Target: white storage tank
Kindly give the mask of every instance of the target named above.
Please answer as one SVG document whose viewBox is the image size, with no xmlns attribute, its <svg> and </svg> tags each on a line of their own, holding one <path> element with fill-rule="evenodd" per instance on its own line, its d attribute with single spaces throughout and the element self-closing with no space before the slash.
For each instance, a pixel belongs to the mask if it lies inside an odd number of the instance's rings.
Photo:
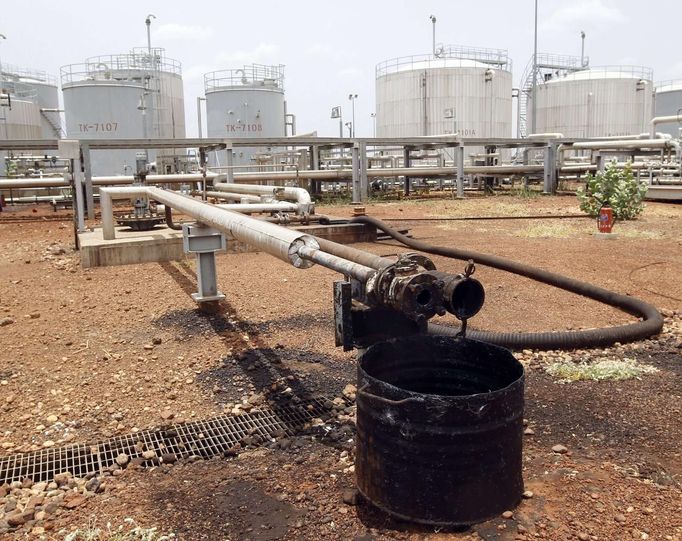
<svg viewBox="0 0 682 541">
<path fill-rule="evenodd" d="M 285 136 L 284 65 L 268 65 L 252 64 L 239 69 L 233 69 L 210 72 L 204 75 L 206 106 L 207 128 L 207 137 L 230 138 L 248 138 L 259 139 Z M 256 155 L 269 153 L 271 148 L 260 146 L 238 147 L 233 150 L 233 165 L 248 166 L 257 165 Z M 225 151 L 219 151 L 212 159 L 211 165 L 225 166 L 227 157 Z"/>
<path fill-rule="evenodd" d="M 63 131 L 59 109 L 59 99 L 57 83 L 55 77 L 43 71 L 30 69 L 2 63 L 2 86 L 12 94 L 29 98 L 37 105 L 41 126 L 41 134 L 36 138 L 51 139 L 63 137 Z"/>
<path fill-rule="evenodd" d="M 68 65 L 61 68 L 61 76 L 67 132 L 68 137 L 78 139 L 124 139 L 135 138 L 168 139 L 185 137 L 184 96 L 180 62 L 166 57 L 163 48 L 152 48 L 151 53 L 145 48 L 135 48 L 128 54 L 93 57 L 86 59 L 85 63 Z M 91 151 L 92 174 L 96 176 L 134 174 L 136 152 L 141 149 L 121 150 L 101 150 Z M 154 162 L 157 156 L 156 151 L 149 150 L 149 161 Z M 163 155 L 179 151 L 163 150 Z"/>
<path fill-rule="evenodd" d="M 380 63 L 376 68 L 376 127 L 377 137 L 404 137 L 438 135 L 457 133 L 461 138 L 507 138 L 512 136 L 512 82 L 511 63 L 506 50 L 466 48 L 450 46 L 439 50 L 438 56 L 422 55 L 397 58 Z M 481 150 L 468 147 L 467 153 Z"/>
<path fill-rule="evenodd" d="M 656 126 L 656 131 L 670 134 L 673 138 L 682 138 L 682 80 L 680 80 L 656 83 L 655 92 L 655 116 L 671 116 L 676 115 L 680 116 L 680 122 L 676 124 L 672 123 L 660 124 Z"/>
<path fill-rule="evenodd" d="M 603 66 L 580 70 L 553 78 L 550 73 L 544 76 L 544 81 L 537 85 L 537 110 L 536 133 L 560 133 L 569 138 L 586 138 L 637 135 L 648 131 L 648 127 L 653 111 L 653 96 L 652 69 L 636 66 Z M 532 126 L 533 104 L 533 96 L 531 91 L 527 104 L 528 126 Z"/>
</svg>

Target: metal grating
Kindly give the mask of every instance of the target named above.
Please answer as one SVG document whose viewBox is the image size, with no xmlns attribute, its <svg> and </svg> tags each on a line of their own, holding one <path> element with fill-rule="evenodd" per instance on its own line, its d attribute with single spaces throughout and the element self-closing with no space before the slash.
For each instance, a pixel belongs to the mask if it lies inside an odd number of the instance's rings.
<svg viewBox="0 0 682 541">
<path fill-rule="evenodd" d="M 144 450 L 155 450 L 158 456 L 171 452 L 179 459 L 195 456 L 206 458 L 217 456 L 232 449 L 247 436 L 258 435 L 266 441 L 270 441 L 275 433 L 282 433 L 291 436 L 300 431 L 304 424 L 315 418 L 327 418 L 332 408 L 329 399 L 322 397 L 303 401 L 295 406 L 284 406 L 272 405 L 257 411 L 235 416 L 226 415 L 188 423 L 170 425 L 160 428 L 117 437 L 91 445 L 81 444 L 12 455 L 0 458 L 0 485 L 29 478 L 34 482 L 51 481 L 57 473 L 69 472 L 77 477 L 101 473 L 104 469 L 114 466 L 117 455 L 124 453 L 132 460 L 140 458 Z M 151 465 L 153 461 L 145 461 L 142 465 Z"/>
</svg>

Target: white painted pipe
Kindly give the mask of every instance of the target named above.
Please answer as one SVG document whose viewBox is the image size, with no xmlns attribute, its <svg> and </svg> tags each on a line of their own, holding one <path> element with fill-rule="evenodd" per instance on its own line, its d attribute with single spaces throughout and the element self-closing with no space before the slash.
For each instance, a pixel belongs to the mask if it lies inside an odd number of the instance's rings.
<svg viewBox="0 0 682 541">
<path fill-rule="evenodd" d="M 272 203 L 257 203 L 235 204 L 217 204 L 214 206 L 224 209 L 231 210 L 245 214 L 279 212 L 297 212 L 299 208 L 298 204 L 287 202 L 274 202 Z"/>
<path fill-rule="evenodd" d="M 293 200 L 300 204 L 307 205 L 312 202 L 310 195 L 306 189 L 295 187 L 284 187 L 256 185 L 216 182 L 213 187 L 220 191 L 236 193 L 241 193 L 251 195 L 268 195 L 273 197 L 277 194 L 281 194 L 286 199 Z M 264 173 L 266 177 L 273 173 Z"/>
<path fill-rule="evenodd" d="M 682 124 L 682 115 L 669 115 L 667 116 L 654 117 L 650 122 L 651 129 L 650 130 L 650 134 L 652 138 L 655 137 L 655 129 L 658 124 L 675 123 Z"/>
<path fill-rule="evenodd" d="M 193 218 L 199 222 L 215 228 L 238 240 L 264 251 L 298 268 L 306 268 L 312 265 L 310 261 L 303 259 L 298 252 L 301 247 L 319 249 L 318 243 L 310 236 L 229 210 L 223 209 L 174 192 L 155 187 L 109 187 L 100 189 L 103 235 L 104 240 L 114 240 L 115 234 L 112 198 L 123 198 L 145 196 Z"/>
<path fill-rule="evenodd" d="M 633 149 L 656 148 L 671 148 L 675 146 L 671 140 L 661 139 L 631 139 L 625 140 L 622 139 L 618 140 L 593 141 L 585 142 L 574 142 L 571 148 L 576 149 L 604 150 L 615 149 Z"/>
<path fill-rule="evenodd" d="M 556 132 L 552 133 L 543 133 L 531 134 L 527 135 L 526 139 L 562 139 L 564 138 L 564 134 Z"/>
</svg>

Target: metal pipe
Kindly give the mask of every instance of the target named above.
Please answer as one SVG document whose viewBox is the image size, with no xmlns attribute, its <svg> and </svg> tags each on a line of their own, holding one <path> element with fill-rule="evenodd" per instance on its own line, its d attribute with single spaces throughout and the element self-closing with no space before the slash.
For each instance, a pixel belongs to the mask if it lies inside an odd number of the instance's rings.
<svg viewBox="0 0 682 541">
<path fill-rule="evenodd" d="M 626 139 L 621 140 L 613 140 L 597 141 L 579 142 L 573 143 L 572 147 L 567 148 L 580 149 L 600 150 L 613 149 L 629 149 L 633 148 L 637 149 L 648 148 L 672 148 L 675 146 L 673 141 L 664 139 Z"/>
<path fill-rule="evenodd" d="M 218 199 L 221 199 L 235 201 L 242 203 L 259 203 L 264 202 L 262 198 L 258 196 L 252 195 L 235 193 L 215 191 L 206 191 L 206 196 Z M 204 192 L 190 192 L 190 195 L 200 195 Z"/>
<path fill-rule="evenodd" d="M 345 245 L 340 244 L 329 240 L 318 237 L 314 237 L 323 251 L 328 253 L 373 269 L 379 270 L 388 266 L 395 262 L 390 259 L 386 258 Z"/>
<path fill-rule="evenodd" d="M 650 136 L 653 139 L 656 135 L 655 129 L 656 125 L 660 124 L 671 123 L 678 123 L 678 124 L 682 123 L 682 115 L 674 115 L 655 117 L 651 120 L 650 125 L 651 125 Z"/>
<path fill-rule="evenodd" d="M 214 206 L 224 209 L 231 210 L 245 214 L 260 213 L 285 212 L 297 212 L 299 209 L 299 205 L 294 203 L 284 202 L 274 202 L 272 203 L 256 203 L 234 204 L 217 204 Z"/>
<path fill-rule="evenodd" d="M 310 195 L 306 189 L 295 187 L 284 187 L 227 183 L 219 182 L 214 184 L 215 190 L 224 191 L 235 193 L 242 193 L 252 195 L 267 195 L 274 196 L 280 193 L 284 198 L 293 200 L 300 204 L 311 204 L 312 202 Z M 273 173 L 264 173 L 267 178 Z"/>
<path fill-rule="evenodd" d="M 355 262 L 346 260 L 329 253 L 307 246 L 302 246 L 298 248 L 298 255 L 304 259 L 336 271 L 346 276 L 352 277 L 364 283 L 366 283 L 376 272 L 376 270 L 362 265 Z"/>
<path fill-rule="evenodd" d="M 69 182 L 61 178 L 43 178 L 39 179 L 8 179 L 0 180 L 0 189 L 49 187 L 56 188 L 66 188 L 70 186 Z M 203 175 L 199 174 L 170 174 L 168 175 L 147 175 L 146 178 L 147 183 L 157 183 L 161 184 L 170 183 L 203 182 Z M 123 185 L 133 184 L 134 180 L 134 176 L 101 176 L 92 178 L 93 185 L 100 186 Z M 207 179 L 215 179 L 221 176 L 214 173 L 207 173 Z"/>
<path fill-rule="evenodd" d="M 114 240 L 115 234 L 112 199 L 144 195 L 193 218 L 199 222 L 215 228 L 238 240 L 264 251 L 298 268 L 307 268 L 312 264 L 298 255 L 298 250 L 304 246 L 319 250 L 319 245 L 311 236 L 250 217 L 240 213 L 220 208 L 174 192 L 154 187 L 118 187 L 102 188 L 100 192 L 103 234 L 104 240 Z"/>
</svg>

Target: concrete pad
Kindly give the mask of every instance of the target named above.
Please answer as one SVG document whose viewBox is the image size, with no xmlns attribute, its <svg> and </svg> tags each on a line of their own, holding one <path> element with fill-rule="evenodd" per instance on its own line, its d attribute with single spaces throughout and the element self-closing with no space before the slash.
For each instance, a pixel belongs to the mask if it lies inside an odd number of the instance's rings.
<svg viewBox="0 0 682 541">
<path fill-rule="evenodd" d="M 79 234 L 82 268 L 180 260 L 188 256 L 183 252 L 182 232 L 169 229 L 164 226 L 159 226 L 151 231 L 132 231 L 125 227 L 116 227 L 116 240 L 104 240 L 101 228 Z M 316 224 L 292 227 L 302 233 L 317 236 L 343 244 L 358 242 L 372 242 L 376 240 L 376 229 L 364 224 L 352 224 L 322 225 Z M 227 253 L 241 253 L 259 251 L 252 247 L 227 236 Z"/>
</svg>

